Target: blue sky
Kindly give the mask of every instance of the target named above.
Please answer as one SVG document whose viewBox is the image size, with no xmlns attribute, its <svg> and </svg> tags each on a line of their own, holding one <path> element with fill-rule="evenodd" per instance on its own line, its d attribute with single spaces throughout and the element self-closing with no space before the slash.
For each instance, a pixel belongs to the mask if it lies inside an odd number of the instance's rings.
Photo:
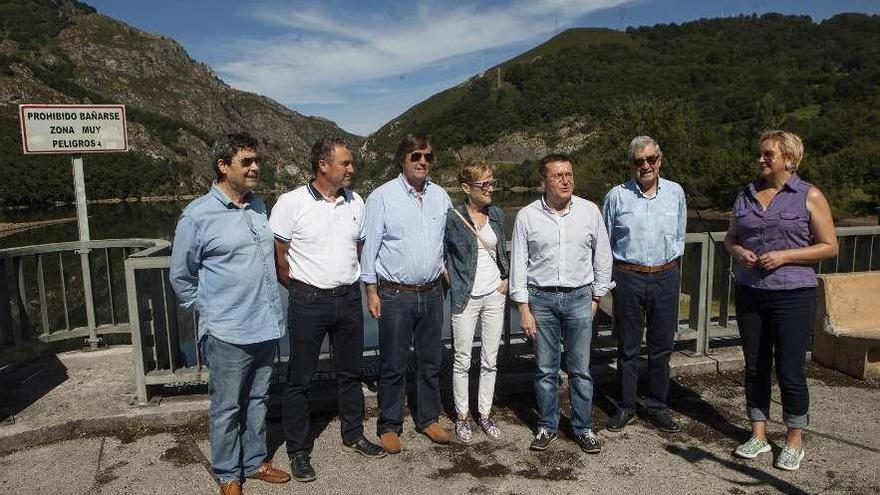
<svg viewBox="0 0 880 495">
<path fill-rule="evenodd" d="M 252 1 L 218 0 L 84 0 L 101 12 L 144 30 L 168 36 L 180 42 L 194 59 L 207 63 L 231 86 L 266 95 L 304 114 L 327 117 L 353 133 L 366 135 L 432 94 L 464 81 L 479 72 L 546 41 L 559 31 L 571 27 L 605 27 L 613 29 L 742 14 L 774 12 L 810 15 L 816 22 L 841 12 L 880 13 L 880 0 L 701 0 L 495 0 L 473 1 L 435 0 L 413 2 L 396 0 Z"/>
</svg>

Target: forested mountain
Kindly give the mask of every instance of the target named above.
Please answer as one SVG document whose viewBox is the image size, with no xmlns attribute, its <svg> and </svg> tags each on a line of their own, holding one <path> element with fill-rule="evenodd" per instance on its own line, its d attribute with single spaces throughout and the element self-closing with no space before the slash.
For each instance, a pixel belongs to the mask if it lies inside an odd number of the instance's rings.
<svg viewBox="0 0 880 495">
<path fill-rule="evenodd" d="M 626 175 L 625 151 L 631 137 L 646 133 L 659 139 L 665 152 L 665 175 L 684 183 L 693 206 L 728 208 L 741 186 L 755 175 L 755 141 L 764 128 L 786 128 L 803 136 L 807 150 L 800 174 L 824 189 L 838 215 L 870 211 L 880 202 L 880 16 L 842 14 L 815 24 L 809 17 L 766 14 L 628 29 L 624 32 L 599 29 L 570 29 L 540 46 L 413 107 L 368 138 L 364 146 L 365 155 L 372 160 L 367 172 L 376 181 L 389 173 L 390 154 L 401 134 L 417 129 L 432 133 L 440 157 L 434 176 L 451 185 L 458 161 L 477 157 L 499 162 L 499 174 L 505 185 L 536 185 L 535 159 L 549 150 L 559 150 L 574 154 L 580 164 L 576 172 L 578 192 L 595 200 Z"/>
<path fill-rule="evenodd" d="M 361 138 L 346 133 L 326 119 L 303 116 L 267 98 L 234 89 L 223 83 L 209 67 L 191 59 L 180 45 L 168 38 L 144 32 L 95 12 L 91 6 L 72 0 L 0 0 L 0 177 L 0 204 L 22 204 L 72 200 L 73 191 L 69 156 L 22 156 L 17 107 L 19 103 L 117 103 L 126 104 L 131 152 L 88 156 L 84 164 L 89 198 L 137 197 L 152 195 L 173 195 L 205 191 L 213 176 L 208 155 L 211 141 L 222 133 L 245 130 L 261 139 L 268 156 L 262 171 L 264 187 L 286 187 L 297 184 L 309 175 L 306 159 L 312 141 L 327 133 L 341 135 L 359 146 Z"/>
</svg>

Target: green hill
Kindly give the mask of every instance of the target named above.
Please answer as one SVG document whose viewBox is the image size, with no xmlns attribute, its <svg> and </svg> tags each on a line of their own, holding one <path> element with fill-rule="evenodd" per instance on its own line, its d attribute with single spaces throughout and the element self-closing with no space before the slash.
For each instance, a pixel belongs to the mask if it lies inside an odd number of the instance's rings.
<svg viewBox="0 0 880 495">
<path fill-rule="evenodd" d="M 363 151 L 373 162 L 365 169 L 377 181 L 388 173 L 388 156 L 402 133 L 421 129 L 433 134 L 439 157 L 434 176 L 450 184 L 459 161 L 475 157 L 499 162 L 499 174 L 506 185 L 535 185 L 534 159 L 554 149 L 573 154 L 578 160 L 578 193 L 597 200 L 628 173 L 623 158 L 630 138 L 646 133 L 659 139 L 666 155 L 665 175 L 684 183 L 694 206 L 728 208 L 735 193 L 755 174 L 755 141 L 763 129 L 782 127 L 803 136 L 807 150 L 801 174 L 827 192 L 838 215 L 865 212 L 880 204 L 880 28 L 880 17 L 845 13 L 815 24 L 809 17 L 770 14 L 631 28 L 624 32 L 598 29 L 571 29 L 543 44 L 412 108 L 368 138 Z"/>
</svg>

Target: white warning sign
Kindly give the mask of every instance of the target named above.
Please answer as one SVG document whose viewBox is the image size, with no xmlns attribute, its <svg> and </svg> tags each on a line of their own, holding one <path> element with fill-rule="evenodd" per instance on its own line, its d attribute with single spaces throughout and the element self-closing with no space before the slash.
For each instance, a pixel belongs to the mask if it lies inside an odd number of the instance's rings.
<svg viewBox="0 0 880 495">
<path fill-rule="evenodd" d="M 128 151 L 126 117 L 124 105 L 61 105 L 39 104 L 20 104 L 19 109 L 24 154 L 72 154 Z"/>
</svg>

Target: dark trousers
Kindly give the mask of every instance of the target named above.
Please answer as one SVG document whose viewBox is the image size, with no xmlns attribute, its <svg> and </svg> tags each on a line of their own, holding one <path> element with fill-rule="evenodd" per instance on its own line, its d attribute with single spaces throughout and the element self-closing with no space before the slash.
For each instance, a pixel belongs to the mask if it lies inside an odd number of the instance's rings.
<svg viewBox="0 0 880 495">
<path fill-rule="evenodd" d="M 614 324 L 618 338 L 618 360 L 617 367 L 620 398 L 619 408 L 629 412 L 635 412 L 640 354 L 643 334 L 645 328 L 648 354 L 647 391 L 645 406 L 650 411 L 661 411 L 666 409 L 670 377 L 669 361 L 673 346 L 676 327 L 680 279 L 680 269 L 676 267 L 662 272 L 652 273 L 638 273 L 615 268 L 612 275 L 617 287 L 613 291 L 613 310 Z"/>
<path fill-rule="evenodd" d="M 378 435 L 388 432 L 402 433 L 403 414 L 406 386 L 406 375 L 411 345 L 414 349 L 416 361 L 416 408 L 414 416 L 417 428 L 423 429 L 438 420 L 440 409 L 439 379 L 441 364 L 441 332 L 444 319 L 443 290 L 439 284 L 423 294 L 380 287 L 381 315 L 379 322 L 379 346 L 381 358 L 380 376 L 378 383 L 378 398 L 380 413 L 377 425 Z"/>
<path fill-rule="evenodd" d="M 333 361 L 337 375 L 339 412 L 343 442 L 352 443 L 363 435 L 364 402 L 361 381 L 364 331 L 360 288 L 356 286 L 347 294 L 332 296 L 322 294 L 304 284 L 294 284 L 289 292 L 288 330 L 290 339 L 290 351 L 287 382 L 284 394 L 283 415 L 283 427 L 288 451 L 291 455 L 300 451 L 311 451 L 314 439 L 310 433 L 309 410 L 309 392 L 310 384 L 318 363 L 322 343 L 325 335 L 329 334 L 333 355 Z"/>
<path fill-rule="evenodd" d="M 784 422 L 790 428 L 802 428 L 807 426 L 809 421 L 809 395 L 805 371 L 805 359 L 816 313 L 816 288 L 806 288 L 787 290 L 768 290 L 756 289 L 738 284 L 736 288 L 736 308 L 738 325 L 745 359 L 745 388 L 748 418 L 753 421 L 768 421 L 771 396 L 771 371 L 775 361 L 777 377 L 780 388 Z"/>
</svg>

